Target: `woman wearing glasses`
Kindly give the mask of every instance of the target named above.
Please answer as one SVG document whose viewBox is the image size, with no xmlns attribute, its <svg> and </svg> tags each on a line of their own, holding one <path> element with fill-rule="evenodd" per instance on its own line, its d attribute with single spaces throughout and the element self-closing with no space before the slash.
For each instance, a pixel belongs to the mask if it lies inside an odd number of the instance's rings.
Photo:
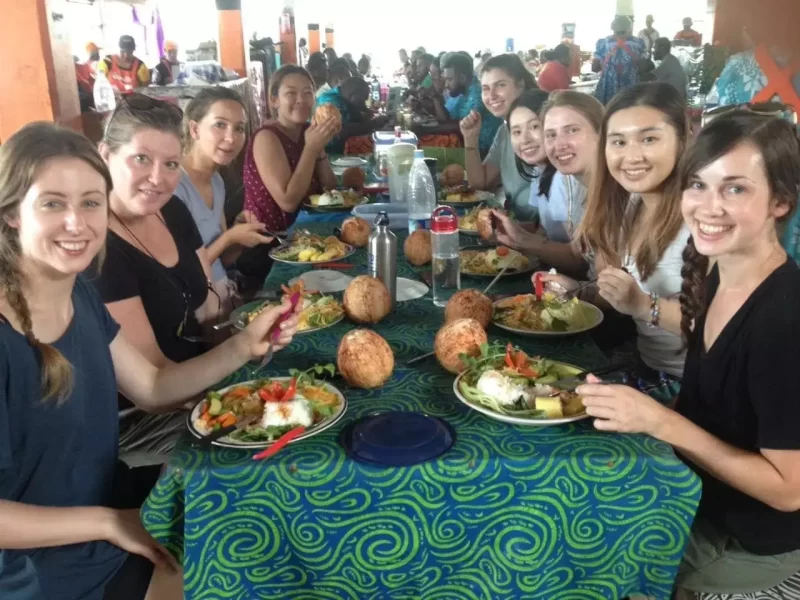
<svg viewBox="0 0 800 600">
<path fill-rule="evenodd" d="M 118 468 L 118 424 L 115 400 L 118 389 L 142 409 L 153 412 L 170 411 L 269 349 L 268 334 L 279 316 L 290 309 L 288 304 L 261 314 L 247 329 L 201 357 L 178 364 L 154 365 L 119 328 L 88 281 L 103 255 L 110 214 L 108 197 L 113 181 L 100 155 L 86 138 L 49 123 L 32 123 L 18 132 L 0 146 L 0 433 L 0 598 L 57 598 L 65 600 L 156 600 L 182 598 L 182 576 L 172 558 L 142 527 L 138 510 L 152 476 L 138 477 Z M 131 166 L 146 164 L 148 155 L 161 168 L 160 154 L 153 152 L 150 139 L 142 138 L 135 153 L 125 155 Z M 275 351 L 290 343 L 298 322 L 296 314 L 283 323 Z M 148 184 L 131 181 L 116 193 L 128 194 L 161 186 L 158 176 Z M 143 198 L 130 206 L 149 206 L 148 197 Z M 160 283 L 165 295 L 168 283 Z"/>
<path fill-rule="evenodd" d="M 94 283 L 113 317 L 120 325 L 125 338 L 154 366 L 160 367 L 194 358 L 206 350 L 201 322 L 218 317 L 222 304 L 210 284 L 210 262 L 202 239 L 188 209 L 174 193 L 181 177 L 182 139 L 182 112 L 170 103 L 135 94 L 123 99 L 108 123 L 99 150 L 111 173 L 113 189 L 109 197 L 109 229 L 106 261 Z M 159 462 L 171 449 L 184 426 L 184 414 L 146 415 L 132 409 L 130 402 L 121 398 L 120 447 L 127 461 Z"/>
</svg>

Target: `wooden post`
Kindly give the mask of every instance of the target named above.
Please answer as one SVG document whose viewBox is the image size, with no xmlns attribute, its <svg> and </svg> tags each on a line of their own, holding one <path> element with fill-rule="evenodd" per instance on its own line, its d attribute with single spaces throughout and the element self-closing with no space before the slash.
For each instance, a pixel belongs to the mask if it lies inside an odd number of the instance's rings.
<svg viewBox="0 0 800 600">
<path fill-rule="evenodd" d="M 241 9 L 241 0 L 215 0 L 218 13 L 219 35 L 219 59 L 223 68 L 233 70 L 241 77 L 247 77 L 247 67 L 244 36 Z"/>
<path fill-rule="evenodd" d="M 72 55 L 64 0 L 0 0 L 0 14 L 5 15 L 0 21 L 0 56 L 4 57 L 5 84 L 0 87 L 0 144 L 25 124 L 35 121 L 53 121 L 79 131 L 83 130 L 75 71 Z"/>
<path fill-rule="evenodd" d="M 320 37 L 319 24 L 308 24 L 308 39 L 309 55 L 321 51 L 321 42 Z"/>
<path fill-rule="evenodd" d="M 285 7 L 280 18 L 280 40 L 282 43 L 280 47 L 281 59 L 281 64 L 297 64 L 297 43 L 294 12 L 291 7 Z"/>
</svg>

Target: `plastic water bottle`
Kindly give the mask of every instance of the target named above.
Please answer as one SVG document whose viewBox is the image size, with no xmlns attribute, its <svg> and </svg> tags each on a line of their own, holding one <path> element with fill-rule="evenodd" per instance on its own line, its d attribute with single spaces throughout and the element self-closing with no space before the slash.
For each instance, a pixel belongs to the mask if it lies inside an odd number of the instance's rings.
<svg viewBox="0 0 800 600">
<path fill-rule="evenodd" d="M 453 294 L 460 289 L 460 255 L 458 221 L 455 211 L 450 206 L 443 206 L 438 208 L 433 212 L 431 226 L 432 250 L 432 267 L 433 301 L 435 305 L 444 307 Z"/>
<path fill-rule="evenodd" d="M 109 81 L 104 72 L 98 69 L 93 89 L 93 97 L 95 106 L 95 110 L 99 113 L 106 113 L 114 111 L 116 107 L 116 97 L 114 88 Z"/>
<path fill-rule="evenodd" d="M 431 215 L 436 208 L 437 202 L 436 190 L 430 170 L 424 159 L 424 152 L 416 149 L 414 161 L 409 177 L 408 198 L 408 211 L 409 235 L 418 229 L 430 229 Z"/>
<path fill-rule="evenodd" d="M 390 220 L 387 211 L 380 211 L 374 221 L 375 228 L 368 239 L 368 271 L 371 277 L 380 279 L 385 285 L 390 294 L 392 310 L 394 309 L 396 301 L 397 273 L 397 237 L 389 228 Z"/>
</svg>

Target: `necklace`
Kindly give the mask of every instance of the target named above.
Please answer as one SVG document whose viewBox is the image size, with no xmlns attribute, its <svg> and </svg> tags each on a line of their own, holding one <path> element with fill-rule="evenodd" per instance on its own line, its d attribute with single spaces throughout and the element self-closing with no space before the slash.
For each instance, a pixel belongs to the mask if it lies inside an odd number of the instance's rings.
<svg viewBox="0 0 800 600">
<path fill-rule="evenodd" d="M 152 253 L 147 246 L 143 243 L 114 211 L 110 209 L 110 212 L 115 218 L 127 233 L 138 243 L 148 256 L 163 266 L 164 266 Z M 165 227 L 167 227 L 166 223 L 159 213 L 157 217 Z"/>
</svg>

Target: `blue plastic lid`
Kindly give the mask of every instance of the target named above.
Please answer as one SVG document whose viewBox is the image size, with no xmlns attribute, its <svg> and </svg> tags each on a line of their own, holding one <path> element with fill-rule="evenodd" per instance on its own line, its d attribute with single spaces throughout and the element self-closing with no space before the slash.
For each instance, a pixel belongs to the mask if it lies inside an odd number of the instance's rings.
<svg viewBox="0 0 800 600">
<path fill-rule="evenodd" d="M 368 416 L 351 424 L 342 431 L 340 441 L 350 457 L 357 461 L 386 466 L 409 466 L 429 461 L 439 457 L 450 449 L 455 441 L 455 433 L 451 426 L 441 419 L 419 413 L 391 411 Z"/>
</svg>

